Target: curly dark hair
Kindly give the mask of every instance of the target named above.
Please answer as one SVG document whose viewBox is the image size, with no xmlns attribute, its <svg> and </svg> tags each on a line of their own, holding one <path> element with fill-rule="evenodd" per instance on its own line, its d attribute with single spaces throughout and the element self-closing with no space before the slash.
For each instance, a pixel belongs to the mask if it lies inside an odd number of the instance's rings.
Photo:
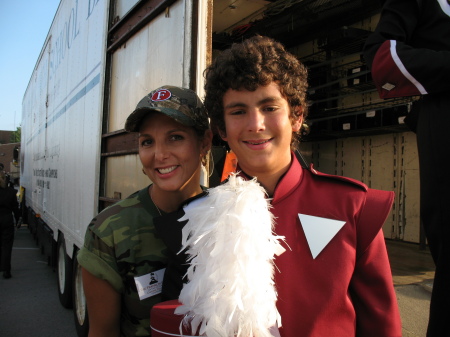
<svg viewBox="0 0 450 337">
<path fill-rule="evenodd" d="M 213 130 L 225 132 L 225 127 L 223 105 L 223 96 L 228 89 L 253 91 L 262 86 L 266 86 L 273 82 L 277 83 L 283 96 L 287 100 L 290 107 L 292 120 L 302 115 L 305 120 L 307 113 L 306 93 L 307 89 L 307 69 L 295 56 L 287 51 L 282 44 L 270 38 L 257 35 L 239 43 L 235 43 L 228 49 L 220 53 L 205 71 L 205 99 L 204 103 L 210 117 Z M 301 133 L 295 133 L 293 137 L 293 146 L 298 140 Z M 303 107 L 297 114 L 295 107 Z"/>
</svg>

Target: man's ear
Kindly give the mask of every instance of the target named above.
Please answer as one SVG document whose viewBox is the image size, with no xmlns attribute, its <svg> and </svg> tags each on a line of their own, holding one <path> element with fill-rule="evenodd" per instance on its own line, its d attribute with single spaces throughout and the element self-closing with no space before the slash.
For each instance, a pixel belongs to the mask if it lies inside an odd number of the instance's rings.
<svg viewBox="0 0 450 337">
<path fill-rule="evenodd" d="M 296 107 L 295 106 L 296 111 L 295 115 L 299 117 L 295 117 L 292 121 L 292 126 L 293 132 L 297 132 L 300 131 L 301 128 L 303 123 L 303 116 L 302 111 L 303 113 L 303 108 L 300 106 Z"/>
<path fill-rule="evenodd" d="M 295 121 L 294 122 L 292 128 L 294 132 L 296 132 L 300 131 L 300 130 L 302 126 L 303 118 L 301 117 L 299 118 Z"/>
</svg>

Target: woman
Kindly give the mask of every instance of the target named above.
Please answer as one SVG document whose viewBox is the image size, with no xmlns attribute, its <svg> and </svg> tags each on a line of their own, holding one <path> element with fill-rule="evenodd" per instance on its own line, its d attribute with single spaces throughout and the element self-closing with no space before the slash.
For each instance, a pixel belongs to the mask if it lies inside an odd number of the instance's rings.
<svg viewBox="0 0 450 337">
<path fill-rule="evenodd" d="M 143 172 L 154 183 L 101 212 L 92 222 L 87 229 L 84 246 L 78 255 L 78 261 L 83 268 L 83 279 L 90 324 L 89 336 L 150 336 L 149 312 L 152 306 L 162 300 L 161 291 L 163 278 L 171 254 L 152 220 L 166 213 L 176 211 L 186 200 L 201 194 L 200 175 L 202 162 L 210 149 L 212 137 L 206 112 L 200 100 L 193 91 L 178 87 L 164 86 L 153 91 L 141 100 L 134 111 L 127 119 L 125 129 L 130 132 L 139 132 L 139 155 L 143 168 Z"/>
</svg>

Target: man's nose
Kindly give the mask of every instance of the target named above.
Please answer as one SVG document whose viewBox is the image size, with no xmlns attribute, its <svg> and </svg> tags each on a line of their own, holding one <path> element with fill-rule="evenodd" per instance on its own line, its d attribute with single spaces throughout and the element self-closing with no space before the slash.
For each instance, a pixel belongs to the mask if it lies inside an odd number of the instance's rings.
<svg viewBox="0 0 450 337">
<path fill-rule="evenodd" d="M 256 132 L 261 131 L 265 129 L 265 118 L 264 114 L 259 111 L 259 109 L 253 109 L 249 111 L 248 112 L 248 130 L 254 132 Z"/>
</svg>

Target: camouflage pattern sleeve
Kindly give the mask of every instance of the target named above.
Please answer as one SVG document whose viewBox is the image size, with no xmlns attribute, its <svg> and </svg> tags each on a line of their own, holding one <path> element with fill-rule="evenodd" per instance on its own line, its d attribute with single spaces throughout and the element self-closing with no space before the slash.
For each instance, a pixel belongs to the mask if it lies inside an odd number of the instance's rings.
<svg viewBox="0 0 450 337">
<path fill-rule="evenodd" d="M 160 251 L 165 247 L 158 244 L 158 240 L 156 240 L 153 226 L 152 205 L 147 203 L 146 196 L 147 188 L 131 195 L 127 198 L 105 209 L 92 220 L 86 231 L 84 245 L 78 254 L 78 260 L 81 266 L 97 277 L 106 280 L 119 292 L 124 290 L 123 280 L 125 275 L 137 266 L 133 265 L 139 260 L 152 260 L 151 255 L 160 255 Z"/>
<path fill-rule="evenodd" d="M 154 274 L 163 275 L 168 263 L 169 251 L 155 227 L 153 219 L 159 215 L 157 210 L 149 197 L 148 188 L 144 188 L 104 210 L 96 217 L 92 221 L 87 228 L 84 245 L 78 254 L 78 260 L 81 266 L 97 277 L 106 280 L 121 294 L 122 300 L 121 325 L 121 336 L 150 336 L 149 312 L 153 305 L 162 301 L 161 292 L 154 292 L 144 298 L 138 291 L 136 281 L 145 279 Z"/>
</svg>

